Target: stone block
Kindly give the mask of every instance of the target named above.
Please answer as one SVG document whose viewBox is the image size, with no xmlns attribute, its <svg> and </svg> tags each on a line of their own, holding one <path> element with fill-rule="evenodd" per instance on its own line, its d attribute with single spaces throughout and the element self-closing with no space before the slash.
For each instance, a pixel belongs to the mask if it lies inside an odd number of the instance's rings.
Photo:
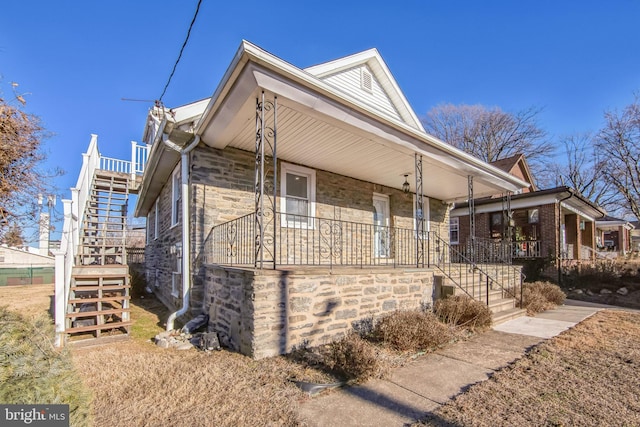
<svg viewBox="0 0 640 427">
<path fill-rule="evenodd" d="M 335 314 L 335 318 L 336 320 L 347 319 L 351 319 L 357 316 L 358 309 L 346 309 L 345 310 L 341 310 L 336 312 Z"/>
<path fill-rule="evenodd" d="M 395 300 L 389 300 L 384 302 L 383 301 L 382 307 L 383 311 L 387 311 L 394 310 L 397 308 L 397 301 Z"/>
</svg>

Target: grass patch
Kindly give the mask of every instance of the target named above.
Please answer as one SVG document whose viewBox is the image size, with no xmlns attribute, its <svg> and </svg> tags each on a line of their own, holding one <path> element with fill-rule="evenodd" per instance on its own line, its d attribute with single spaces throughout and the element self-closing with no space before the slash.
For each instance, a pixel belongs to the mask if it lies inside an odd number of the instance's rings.
<svg viewBox="0 0 640 427">
<path fill-rule="evenodd" d="M 440 426 L 561 426 L 640 425 L 640 400 L 638 396 L 638 370 L 640 366 L 640 314 L 614 311 L 601 311 L 570 330 L 538 346 L 527 355 L 510 366 L 496 373 L 488 380 L 475 385 L 425 418 L 419 425 Z"/>
<path fill-rule="evenodd" d="M 434 303 L 434 314 L 441 320 L 449 325 L 469 328 L 470 330 L 485 329 L 491 326 L 492 320 L 492 314 L 489 308 L 483 303 L 473 299 L 466 295 L 454 295 L 447 298 L 438 300 Z"/>
<path fill-rule="evenodd" d="M 566 298 L 566 294 L 556 285 L 549 282 L 534 282 L 532 283 L 525 283 L 522 288 L 522 308 L 527 309 L 527 314 L 532 315 L 547 310 L 555 308 L 557 305 L 561 305 Z"/>
<path fill-rule="evenodd" d="M 0 385 L 0 402 L 7 404 L 68 404 L 70 412 L 70 425 L 81 426 L 90 424 L 90 392 L 83 386 L 81 378 L 74 369 L 69 353 L 65 350 L 56 350 L 53 345 L 54 330 L 49 317 L 42 315 L 30 319 L 10 310 L 6 307 L 0 307 Z"/>
</svg>

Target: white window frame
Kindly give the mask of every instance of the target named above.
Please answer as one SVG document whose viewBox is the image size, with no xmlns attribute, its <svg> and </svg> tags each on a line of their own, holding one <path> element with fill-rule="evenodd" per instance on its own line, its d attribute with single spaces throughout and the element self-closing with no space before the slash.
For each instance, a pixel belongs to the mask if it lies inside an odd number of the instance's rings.
<svg viewBox="0 0 640 427">
<path fill-rule="evenodd" d="M 452 244 L 459 244 L 460 236 L 460 224 L 459 217 L 452 217 L 451 219 L 450 217 L 449 228 L 449 243 Z M 455 230 L 457 234 L 457 239 L 453 240 L 451 236 L 454 228 L 454 224 L 455 226 Z"/>
<path fill-rule="evenodd" d="M 159 236 L 159 197 L 155 200 L 154 207 L 154 240 L 157 240 Z"/>
<path fill-rule="evenodd" d="M 422 232 L 427 233 L 430 231 L 430 202 L 429 197 L 423 195 L 423 205 L 425 224 L 425 228 Z M 413 226 L 414 232 L 417 232 L 416 211 L 416 194 L 413 194 L 412 202 L 413 222 Z M 426 235 L 422 237 L 428 237 Z"/>
<path fill-rule="evenodd" d="M 280 201 L 281 223 L 281 227 L 302 228 L 314 229 L 314 220 L 316 208 L 316 171 L 312 169 L 297 165 L 282 163 L 281 165 L 280 188 Z M 307 177 L 307 192 L 309 200 L 309 207 L 307 215 L 310 217 L 305 227 L 300 221 L 290 221 L 287 219 L 286 204 L 287 191 L 286 186 L 286 175 L 289 173 Z"/>
<path fill-rule="evenodd" d="M 172 186 L 171 197 L 171 226 L 172 228 L 178 225 L 179 219 L 179 213 L 180 209 L 176 206 L 181 200 L 181 185 L 177 184 L 180 178 L 180 164 L 178 164 L 172 174 L 171 182 Z"/>
<path fill-rule="evenodd" d="M 150 242 L 151 237 L 150 232 L 151 223 L 150 218 L 151 220 L 151 215 L 149 212 L 146 218 L 146 225 L 145 244 L 149 244 Z"/>
<path fill-rule="evenodd" d="M 171 295 L 176 298 L 180 298 L 179 287 L 180 283 L 181 285 L 181 273 L 177 272 L 173 272 L 171 273 L 172 283 L 172 288 Z"/>
</svg>

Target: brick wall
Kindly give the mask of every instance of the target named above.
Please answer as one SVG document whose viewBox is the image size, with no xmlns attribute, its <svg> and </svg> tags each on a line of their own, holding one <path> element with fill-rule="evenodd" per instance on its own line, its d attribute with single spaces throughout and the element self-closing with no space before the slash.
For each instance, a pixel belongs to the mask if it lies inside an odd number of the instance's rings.
<svg viewBox="0 0 640 427">
<path fill-rule="evenodd" d="M 343 269 L 330 271 L 325 269 L 299 269 L 290 271 L 256 270 L 207 266 L 205 298 L 209 307 L 210 329 L 217 331 L 226 345 L 254 358 L 261 358 L 289 352 L 296 346 L 324 344 L 340 338 L 360 320 L 377 316 L 398 309 L 409 309 L 432 303 L 433 285 L 433 271 L 426 269 L 415 270 L 387 269 L 364 270 L 356 269 Z"/>
</svg>

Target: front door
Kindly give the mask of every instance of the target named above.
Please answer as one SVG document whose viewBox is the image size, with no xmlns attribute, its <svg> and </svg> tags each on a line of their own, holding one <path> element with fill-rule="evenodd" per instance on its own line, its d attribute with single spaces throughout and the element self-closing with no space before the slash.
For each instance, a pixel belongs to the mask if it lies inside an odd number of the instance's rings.
<svg viewBox="0 0 640 427">
<path fill-rule="evenodd" d="M 388 196 L 374 193 L 373 198 L 373 213 L 374 235 L 374 256 L 377 258 L 386 258 L 390 256 L 389 233 L 389 200 Z"/>
</svg>

